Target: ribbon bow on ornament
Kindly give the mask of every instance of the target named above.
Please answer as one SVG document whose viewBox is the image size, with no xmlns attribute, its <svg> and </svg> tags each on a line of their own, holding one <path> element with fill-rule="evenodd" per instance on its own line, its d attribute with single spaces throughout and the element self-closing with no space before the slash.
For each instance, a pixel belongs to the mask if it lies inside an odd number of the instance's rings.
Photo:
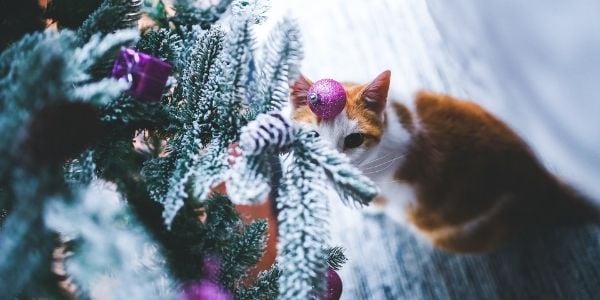
<svg viewBox="0 0 600 300">
<path fill-rule="evenodd" d="M 144 102 L 155 102 L 160 101 L 169 76 L 171 72 L 172 67 L 167 63 L 158 58 L 137 51 L 129 48 L 122 48 L 115 61 L 112 71 L 112 76 L 117 79 L 125 78 L 131 85 L 128 91 L 130 95 Z"/>
</svg>

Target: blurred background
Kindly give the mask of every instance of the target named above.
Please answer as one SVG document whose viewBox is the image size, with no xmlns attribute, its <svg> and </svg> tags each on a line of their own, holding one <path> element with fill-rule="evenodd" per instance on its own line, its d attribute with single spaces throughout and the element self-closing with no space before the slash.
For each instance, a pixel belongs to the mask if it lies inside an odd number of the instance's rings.
<svg viewBox="0 0 600 300">
<path fill-rule="evenodd" d="M 418 89 L 429 89 L 471 99 L 502 118 L 528 142 L 546 166 L 554 173 L 600 204 L 600 2 L 595 0 L 553 1 L 490 0 L 486 1 L 468 0 L 443 1 L 439 0 L 282 0 L 274 2 L 265 30 L 285 16 L 292 16 L 298 20 L 304 39 L 305 58 L 302 65 L 303 73 L 314 80 L 327 77 L 343 80 L 362 82 L 370 80 L 386 68 L 392 70 L 391 99 L 409 103 Z M 334 240 L 349 250 L 350 264 L 341 271 L 347 290 L 343 293 L 346 299 L 392 299 L 400 296 L 425 298 L 451 296 L 452 287 L 442 291 L 431 291 L 424 279 L 466 288 L 478 276 L 488 278 L 476 287 L 501 296 L 510 296 L 499 292 L 504 288 L 518 289 L 516 284 L 538 296 L 543 295 L 544 285 L 522 277 L 522 269 L 534 268 L 538 261 L 525 266 L 520 260 L 511 266 L 497 266 L 487 258 L 460 259 L 448 257 L 430 249 L 400 226 L 380 216 L 369 216 L 346 208 L 333 201 L 331 224 L 334 228 Z M 568 271 L 553 292 L 568 291 L 568 276 L 583 276 L 575 271 Z M 599 243 L 597 238 L 590 241 L 596 249 Z M 548 260 L 540 260 L 538 267 L 547 264 Z"/>
<path fill-rule="evenodd" d="M 418 89 L 432 89 L 471 99 L 498 115 L 521 134 L 530 144 L 551 170 L 591 196 L 600 195 L 600 94 L 600 2 L 592 0 L 560 1 L 543 1 L 493 0 L 484 2 L 472 0 L 443 1 L 439 0 L 375 0 L 371 1 L 349 0 L 288 0 L 274 2 L 266 29 L 285 15 L 295 17 L 298 21 L 303 34 L 305 55 L 302 71 L 310 78 L 317 79 L 327 77 L 361 82 L 370 80 L 386 68 L 392 70 L 392 99 L 408 103 Z"/>
</svg>

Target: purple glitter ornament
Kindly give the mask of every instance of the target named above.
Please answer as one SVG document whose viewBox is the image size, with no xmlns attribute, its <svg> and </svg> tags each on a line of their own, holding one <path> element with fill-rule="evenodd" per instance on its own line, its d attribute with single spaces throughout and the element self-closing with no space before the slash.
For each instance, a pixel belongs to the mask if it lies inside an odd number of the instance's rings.
<svg viewBox="0 0 600 300">
<path fill-rule="evenodd" d="M 117 79 L 125 78 L 131 85 L 128 93 L 132 96 L 144 102 L 155 102 L 160 101 L 168 78 L 171 73 L 172 67 L 167 63 L 155 57 L 137 51 L 129 48 L 122 48 L 115 61 L 112 71 L 112 76 Z"/>
<path fill-rule="evenodd" d="M 221 260 L 218 256 L 208 255 L 207 256 L 203 258 L 203 261 L 202 266 L 203 264 L 202 272 L 203 278 L 209 279 L 215 281 L 216 281 L 219 275 L 221 267 Z"/>
<path fill-rule="evenodd" d="M 326 274 L 327 282 L 327 289 L 325 295 L 324 300 L 339 300 L 341 296 L 342 292 L 342 281 L 340 277 L 335 270 L 329 267 Z"/>
<path fill-rule="evenodd" d="M 233 298 L 232 294 L 228 291 L 224 289 L 216 283 L 210 280 L 202 279 L 200 281 L 188 284 L 184 286 L 182 298 L 186 300 L 232 300 Z"/>
<path fill-rule="evenodd" d="M 182 299 L 189 300 L 232 300 L 233 298 L 232 293 L 218 284 L 218 275 L 219 275 L 222 263 L 220 257 L 212 255 L 208 255 L 203 258 L 202 267 L 203 265 L 202 272 L 203 278 L 198 281 L 185 284 L 183 288 Z"/>
<path fill-rule="evenodd" d="M 325 120 L 335 118 L 344 109 L 346 102 L 346 93 L 342 85 L 338 82 L 332 79 L 321 79 L 312 84 L 307 93 L 307 101 L 310 108 L 317 116 Z"/>
</svg>

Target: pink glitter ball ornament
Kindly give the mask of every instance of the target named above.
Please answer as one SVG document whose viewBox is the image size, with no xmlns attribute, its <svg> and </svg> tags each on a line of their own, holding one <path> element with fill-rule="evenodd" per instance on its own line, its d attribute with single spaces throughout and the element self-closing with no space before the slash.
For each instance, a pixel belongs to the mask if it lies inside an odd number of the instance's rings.
<svg viewBox="0 0 600 300">
<path fill-rule="evenodd" d="M 318 117 L 326 120 L 335 118 L 344 109 L 346 102 L 346 93 L 342 85 L 338 82 L 332 79 L 321 79 L 312 84 L 307 93 L 307 101 L 310 108 Z"/>
</svg>

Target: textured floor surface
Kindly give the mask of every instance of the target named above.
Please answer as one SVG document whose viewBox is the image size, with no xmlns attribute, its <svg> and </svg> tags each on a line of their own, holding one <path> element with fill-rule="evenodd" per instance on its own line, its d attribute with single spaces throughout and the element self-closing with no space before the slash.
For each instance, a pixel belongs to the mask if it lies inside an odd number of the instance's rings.
<svg viewBox="0 0 600 300">
<path fill-rule="evenodd" d="M 288 11 L 297 18 L 304 36 L 305 54 L 302 71 L 311 79 L 330 77 L 341 80 L 368 81 L 385 69 L 392 69 L 392 98 L 407 102 L 417 89 L 427 88 L 473 99 L 504 119 L 529 141 L 550 169 L 568 179 L 587 192 L 598 195 L 599 187 L 595 182 L 600 175 L 600 158 L 597 154 L 599 121 L 585 109 L 599 108 L 596 100 L 580 100 L 582 107 L 573 107 L 560 98 L 536 99 L 524 96 L 542 95 L 546 92 L 533 89 L 542 85 L 545 90 L 569 91 L 569 81 L 553 81 L 545 77 L 562 73 L 558 69 L 545 72 L 541 68 L 538 76 L 526 65 L 510 65 L 512 60 L 496 59 L 504 54 L 518 57 L 520 53 L 512 48 L 502 52 L 502 32 L 532 29 L 520 26 L 519 19 L 495 20 L 481 13 L 511 11 L 509 6 L 500 8 L 499 3 L 522 3 L 517 1 L 495 1 L 496 7 L 485 12 L 486 3 L 468 6 L 476 1 L 462 0 L 455 3 L 433 0 L 375 0 L 371 1 L 353 0 L 288 0 L 275 1 L 271 23 Z M 516 244 L 484 256 L 457 256 L 434 250 L 405 228 L 380 215 L 365 215 L 358 211 L 348 209 L 333 200 L 331 221 L 334 243 L 345 247 L 350 260 L 341 273 L 344 283 L 343 299 L 590 299 L 598 296 L 600 281 L 600 235 L 597 227 L 583 228 L 550 232 L 546 235 Z M 534 56 L 524 49 L 528 62 L 544 65 L 544 55 Z M 583 120 L 597 125 L 581 131 L 576 128 Z M 555 101 L 540 110 L 535 110 L 544 100 Z M 579 112 L 579 120 L 564 111 Z M 500 33 L 496 38 L 488 32 Z"/>
</svg>

